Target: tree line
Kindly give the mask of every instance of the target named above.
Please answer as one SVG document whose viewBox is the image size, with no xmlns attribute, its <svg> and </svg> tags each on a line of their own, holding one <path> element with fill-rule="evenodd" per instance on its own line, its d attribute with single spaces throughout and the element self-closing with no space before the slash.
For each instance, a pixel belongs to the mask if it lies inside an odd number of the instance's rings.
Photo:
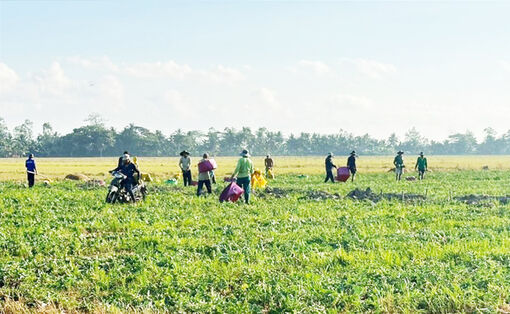
<svg viewBox="0 0 510 314">
<path fill-rule="evenodd" d="M 139 126 L 130 124 L 119 131 L 105 125 L 100 117 L 92 115 L 86 120 L 84 125 L 67 134 L 60 134 L 54 131 L 50 123 L 44 123 L 40 134 L 34 135 L 32 122 L 28 120 L 9 131 L 4 119 L 0 118 L 0 157 L 18 157 L 32 153 L 40 157 L 82 157 L 117 156 L 125 150 L 137 156 L 177 156 L 181 150 L 188 150 L 193 156 L 207 152 L 214 156 L 231 156 L 238 155 L 242 148 L 248 148 L 253 155 L 263 155 L 268 154 L 286 156 L 302 156 L 323 155 L 329 152 L 339 155 L 346 155 L 355 149 L 358 154 L 369 155 L 390 155 L 401 149 L 409 154 L 416 154 L 422 151 L 428 154 L 457 155 L 468 154 L 510 154 L 510 130 L 499 137 L 492 128 L 485 129 L 485 138 L 479 143 L 472 132 L 456 133 L 441 141 L 428 140 L 414 128 L 410 129 L 401 140 L 394 133 L 386 139 L 377 139 L 367 134 L 359 136 L 343 131 L 333 134 L 302 133 L 286 136 L 280 131 L 272 131 L 262 127 L 256 130 L 245 127 L 241 129 L 227 128 L 221 131 L 211 128 L 207 132 L 197 131 L 184 131 L 179 129 L 168 135 Z"/>
</svg>

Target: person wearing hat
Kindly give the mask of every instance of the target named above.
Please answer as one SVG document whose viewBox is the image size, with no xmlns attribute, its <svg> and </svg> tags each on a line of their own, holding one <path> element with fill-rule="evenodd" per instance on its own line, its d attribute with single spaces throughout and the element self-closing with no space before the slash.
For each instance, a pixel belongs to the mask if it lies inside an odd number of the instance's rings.
<svg viewBox="0 0 510 314">
<path fill-rule="evenodd" d="M 245 149 L 240 153 L 241 157 L 238 161 L 236 168 L 233 173 L 231 179 L 237 177 L 237 183 L 244 189 L 244 193 L 245 203 L 249 204 L 250 195 L 250 191 L 251 187 L 250 186 L 251 176 L 254 172 L 254 168 L 253 163 L 250 158 L 249 150 Z"/>
<path fill-rule="evenodd" d="M 348 167 L 352 177 L 351 180 L 352 183 L 354 181 L 357 170 L 356 163 L 356 152 L 353 150 L 347 160 L 347 167 Z"/>
<path fill-rule="evenodd" d="M 269 174 L 273 175 L 272 174 L 272 170 L 274 166 L 274 162 L 270 155 L 268 154 L 265 159 L 264 161 L 265 165 L 265 171 L 266 177 L 269 177 Z"/>
<path fill-rule="evenodd" d="M 35 164 L 34 155 L 29 153 L 28 158 L 25 163 L 27 173 L 27 177 L 28 183 L 29 188 L 32 188 L 34 186 L 35 182 L 35 176 L 37 173 L 36 162 Z"/>
<path fill-rule="evenodd" d="M 403 172 L 404 167 L 405 167 L 402 155 L 405 153 L 402 151 L 398 151 L 393 163 L 394 163 L 395 169 L 396 180 L 399 181 L 401 180 L 401 176 Z"/>
<path fill-rule="evenodd" d="M 211 171 L 200 172 L 200 168 L 199 167 L 198 181 L 197 192 L 197 196 L 200 196 L 202 192 L 203 187 L 205 184 L 207 191 L 207 193 L 210 194 L 212 193 L 211 180 Z M 207 153 L 203 153 L 203 158 L 197 165 L 205 161 L 210 157 Z"/>
<path fill-rule="evenodd" d="M 184 186 L 191 186 L 192 184 L 191 163 L 191 158 L 189 157 L 190 153 L 185 150 L 180 153 L 181 159 L 180 157 L 179 166 L 182 170 Z"/>
<path fill-rule="evenodd" d="M 428 167 L 427 162 L 427 158 L 425 157 L 423 152 L 420 152 L 420 154 L 418 158 L 415 166 L 415 171 L 416 169 L 418 170 L 419 180 L 423 180 L 424 179 L 424 175 L 427 170 Z"/>
<path fill-rule="evenodd" d="M 331 180 L 332 183 L 335 183 L 335 181 L 332 169 L 335 168 L 337 168 L 337 166 L 333 164 L 332 157 L 333 157 L 333 153 L 330 152 L 327 156 L 325 160 L 325 164 L 326 176 L 324 183 L 328 182 L 328 180 Z"/>
</svg>

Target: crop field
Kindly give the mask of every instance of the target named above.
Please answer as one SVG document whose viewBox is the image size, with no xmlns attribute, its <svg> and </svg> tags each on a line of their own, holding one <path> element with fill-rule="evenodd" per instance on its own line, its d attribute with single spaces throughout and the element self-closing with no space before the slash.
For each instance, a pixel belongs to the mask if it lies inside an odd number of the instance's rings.
<svg viewBox="0 0 510 314">
<path fill-rule="evenodd" d="M 38 183 L 32 190 L 25 187 L 23 159 L 0 159 L 0 312 L 64 311 L 77 312 L 277 312 L 360 312 L 421 313 L 473 312 L 510 313 L 510 157 L 463 157 L 428 157 L 431 170 L 424 181 L 395 181 L 390 169 L 392 157 L 360 157 L 359 162 L 360 177 L 355 182 L 323 184 L 323 157 L 275 157 L 277 178 L 269 181 L 269 188 L 255 191 L 251 204 L 218 202 L 218 197 L 225 184 L 221 178 L 234 169 L 236 158 L 218 158 L 218 184 L 213 185 L 213 196 L 195 197 L 196 188 L 165 184 L 165 180 L 178 173 L 176 158 L 139 158 L 140 169 L 156 178 L 150 185 L 146 201 L 135 204 L 105 204 L 106 188 L 77 181 L 62 180 L 69 173 L 81 173 L 95 179 L 106 179 L 117 158 L 75 159 L 37 159 L 39 172 L 52 180 L 49 184 Z M 416 159 L 408 156 L 405 163 L 411 169 Z M 254 158 L 257 167 L 262 168 L 262 158 Z M 345 162 L 343 157 L 336 159 L 337 166 Z"/>
<path fill-rule="evenodd" d="M 37 158 L 39 173 L 51 179 L 62 179 L 68 174 L 82 173 L 91 178 L 108 179 L 108 171 L 116 166 L 117 158 Z M 431 171 L 438 171 L 481 170 L 485 165 L 491 170 L 510 170 L 510 156 L 431 156 L 429 160 Z M 324 172 L 324 157 L 274 157 L 277 174 L 294 174 L 315 175 Z M 140 157 L 138 163 L 141 171 L 149 173 L 156 179 L 164 180 L 180 173 L 178 166 L 178 158 L 160 158 Z M 392 168 L 393 156 L 361 156 L 357 162 L 360 173 L 378 173 L 385 172 Z M 0 181 L 26 180 L 24 164 L 24 159 L 15 158 L 7 159 L 0 158 Z M 221 176 L 233 173 L 238 157 L 219 157 L 215 159 L 218 164 L 217 174 Z M 413 168 L 417 156 L 405 156 L 407 168 Z M 263 169 L 263 157 L 252 157 L 255 167 Z M 334 159 L 338 166 L 344 166 L 347 156 L 340 156 Z M 200 157 L 191 157 L 196 162 Z M 192 169 L 196 177 L 196 166 Z"/>
</svg>

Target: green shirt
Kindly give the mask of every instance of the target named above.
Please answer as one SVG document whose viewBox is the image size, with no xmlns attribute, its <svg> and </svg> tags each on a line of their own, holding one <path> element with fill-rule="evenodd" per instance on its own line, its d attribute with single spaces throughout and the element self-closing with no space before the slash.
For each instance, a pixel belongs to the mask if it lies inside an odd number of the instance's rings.
<svg viewBox="0 0 510 314">
<path fill-rule="evenodd" d="M 394 160 L 394 163 L 395 167 L 401 168 L 405 166 L 404 165 L 403 159 L 401 155 L 397 155 Z"/>
<path fill-rule="evenodd" d="M 416 167 L 420 170 L 426 170 L 427 168 L 427 159 L 424 157 L 418 157 L 415 167 L 416 169 Z"/>
<path fill-rule="evenodd" d="M 235 170 L 233 174 L 234 178 L 236 176 L 240 178 L 250 177 L 251 175 L 254 171 L 253 163 L 250 159 L 246 157 L 241 157 L 238 162 Z"/>
</svg>

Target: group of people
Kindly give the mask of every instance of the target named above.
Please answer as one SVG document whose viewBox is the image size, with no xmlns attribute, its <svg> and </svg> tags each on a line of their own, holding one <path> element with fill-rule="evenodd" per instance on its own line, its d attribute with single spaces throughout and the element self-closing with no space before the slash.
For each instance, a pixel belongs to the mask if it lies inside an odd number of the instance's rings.
<svg viewBox="0 0 510 314">
<path fill-rule="evenodd" d="M 330 179 L 333 183 L 335 182 L 335 178 L 333 174 L 333 168 L 337 169 L 337 166 L 333 163 L 332 158 L 333 160 L 333 153 L 330 152 L 327 156 L 325 160 L 326 174 L 325 183 L 329 181 Z M 356 162 L 356 158 L 357 156 L 355 151 L 352 151 L 349 156 L 347 160 L 347 167 L 351 176 L 351 181 L 354 181 L 357 171 Z"/>
<path fill-rule="evenodd" d="M 423 180 L 425 175 L 425 173 L 428 169 L 428 167 L 427 158 L 425 157 L 423 152 L 420 152 L 419 156 L 416 161 L 415 168 L 418 172 L 418 178 L 419 180 Z M 405 165 L 403 160 L 403 156 L 404 152 L 400 150 L 395 157 L 393 163 L 395 167 L 395 169 L 396 181 L 400 181 L 402 175 L 404 171 Z"/>
<path fill-rule="evenodd" d="M 400 181 L 405 167 L 403 159 L 403 151 L 399 150 L 393 161 L 395 174 L 396 176 L 396 181 Z M 420 152 L 419 156 L 416 161 L 415 168 L 418 172 L 418 179 L 423 181 L 425 173 L 428 169 L 427 158 L 425 157 L 423 152 Z M 335 178 L 333 174 L 333 169 L 338 167 L 333 163 L 333 153 L 329 153 L 325 159 L 326 177 L 324 183 L 330 181 L 334 183 L 335 182 Z M 351 181 L 354 181 L 357 171 L 356 160 L 357 156 L 355 151 L 352 151 L 347 159 L 347 167 L 351 176 Z"/>
<path fill-rule="evenodd" d="M 241 158 L 238 161 L 235 169 L 231 176 L 232 180 L 236 180 L 237 184 L 243 188 L 244 192 L 244 198 L 246 203 L 249 203 L 251 187 L 250 185 L 252 176 L 255 170 L 248 150 L 244 149 L 240 154 Z M 204 184 L 208 194 L 212 193 L 212 184 L 216 183 L 214 172 L 214 170 L 200 171 L 200 167 L 198 167 L 197 197 L 198 196 L 202 195 Z M 193 184 L 191 168 L 192 164 L 190 153 L 185 150 L 180 153 L 179 166 L 182 172 L 184 186 L 189 186 Z M 264 161 L 266 176 L 273 176 L 273 172 L 274 162 L 270 155 L 267 155 Z M 201 160 L 197 164 L 197 166 L 209 159 L 209 155 L 204 153 Z"/>
<path fill-rule="evenodd" d="M 248 150 L 244 149 L 241 153 L 235 169 L 231 176 L 232 180 L 236 180 L 239 185 L 244 189 L 244 198 L 246 203 L 249 203 L 251 186 L 250 188 L 251 177 L 255 170 Z M 135 160 L 133 161 L 126 150 L 118 161 L 117 167 L 109 172 L 119 171 L 124 174 L 127 178 L 124 182 L 124 186 L 134 201 L 133 188 L 141 178 L 141 175 Z M 208 194 L 212 193 L 212 184 L 216 184 L 214 170 L 201 171 L 199 166 L 198 177 L 197 196 L 202 195 L 204 185 Z M 185 150 L 180 153 L 179 166 L 182 172 L 184 186 L 188 186 L 193 185 L 191 167 L 192 163 L 190 153 Z M 37 175 L 37 169 L 33 154 L 29 154 L 28 158 L 25 163 L 27 174 L 28 186 L 33 187 L 35 183 L 35 175 Z M 400 150 L 395 157 L 393 162 L 395 169 L 396 180 L 400 181 L 405 167 L 403 156 L 404 152 Z M 338 168 L 333 162 L 333 153 L 329 153 L 325 159 L 326 177 L 324 183 L 330 181 L 334 183 L 335 179 L 333 172 L 333 168 Z M 421 151 L 414 167 L 418 172 L 418 179 L 423 180 L 425 173 L 428 169 L 427 159 Z M 347 167 L 351 176 L 351 181 L 355 180 L 357 169 L 356 163 L 357 155 L 355 151 L 352 151 L 347 159 Z M 264 161 L 266 177 L 273 177 L 274 160 L 268 154 Z M 209 159 L 209 155 L 205 152 L 197 165 Z"/>
</svg>

